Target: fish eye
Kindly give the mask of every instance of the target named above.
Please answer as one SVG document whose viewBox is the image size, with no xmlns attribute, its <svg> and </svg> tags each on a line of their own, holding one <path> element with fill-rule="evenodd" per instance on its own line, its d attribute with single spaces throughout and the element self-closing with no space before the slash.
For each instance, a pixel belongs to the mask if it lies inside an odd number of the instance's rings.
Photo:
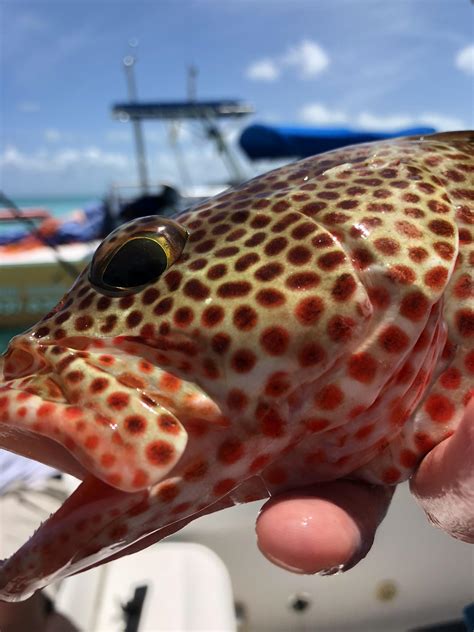
<svg viewBox="0 0 474 632">
<path fill-rule="evenodd" d="M 135 293 L 157 280 L 181 255 L 188 237 L 187 231 L 175 221 L 155 216 L 151 216 L 130 222 L 113 231 L 99 246 L 94 255 L 89 272 L 89 281 L 98 292 L 110 296 L 122 296 Z"/>
</svg>

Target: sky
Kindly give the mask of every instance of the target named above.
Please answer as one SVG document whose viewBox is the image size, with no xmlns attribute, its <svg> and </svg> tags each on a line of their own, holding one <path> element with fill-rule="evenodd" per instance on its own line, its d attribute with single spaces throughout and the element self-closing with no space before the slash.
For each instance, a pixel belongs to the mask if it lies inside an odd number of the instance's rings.
<svg viewBox="0 0 474 632">
<path fill-rule="evenodd" d="M 132 52 L 137 58 L 135 69 L 140 100 L 174 100 L 186 98 L 186 70 L 191 63 L 198 68 L 197 95 L 201 99 L 239 98 L 254 105 L 256 114 L 243 122 L 229 124 L 224 130 L 235 148 L 241 128 L 252 122 L 379 129 L 394 129 L 424 124 L 443 129 L 474 128 L 474 2 L 468 0 L 83 0 L 0 0 L 0 60 L 1 86 L 0 186 L 5 193 L 18 196 L 104 194 L 112 182 L 130 183 L 137 180 L 131 125 L 111 118 L 112 103 L 127 100 L 122 58 Z M 211 146 L 205 144 L 198 130 L 180 128 L 176 131 L 193 184 L 222 179 L 226 174 Z M 144 127 L 151 181 L 180 182 L 173 152 L 169 145 L 170 129 L 157 122 L 147 122 Z M 239 156 L 243 169 L 251 176 L 253 168 Z"/>
</svg>

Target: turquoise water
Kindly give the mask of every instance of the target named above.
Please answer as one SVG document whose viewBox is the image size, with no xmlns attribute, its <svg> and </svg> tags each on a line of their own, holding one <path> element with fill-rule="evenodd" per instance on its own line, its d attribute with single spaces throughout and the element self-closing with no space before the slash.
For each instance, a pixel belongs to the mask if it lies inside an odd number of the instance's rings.
<svg viewBox="0 0 474 632">
<path fill-rule="evenodd" d="M 90 204 L 97 203 L 100 199 L 99 195 L 92 194 L 90 195 L 62 196 L 37 197 L 39 196 L 19 197 L 11 196 L 12 201 L 20 208 L 25 208 L 32 207 L 41 208 L 49 211 L 55 217 L 62 217 L 66 216 L 75 210 L 79 210 Z M 4 225 L 13 226 L 9 222 Z M 6 206 L 0 203 L 0 208 Z M 0 226 L 1 231 L 3 223 Z"/>
<path fill-rule="evenodd" d="M 17 329 L 0 329 L 0 354 L 4 352 L 11 338 L 22 331 L 21 329 L 15 330 Z"/>
</svg>

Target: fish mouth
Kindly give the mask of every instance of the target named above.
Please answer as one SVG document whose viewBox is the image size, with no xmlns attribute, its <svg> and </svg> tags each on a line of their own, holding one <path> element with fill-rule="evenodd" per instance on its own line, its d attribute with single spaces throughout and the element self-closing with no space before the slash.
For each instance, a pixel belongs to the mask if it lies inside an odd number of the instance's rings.
<svg viewBox="0 0 474 632">
<path fill-rule="evenodd" d="M 193 385 L 152 364 L 122 348 L 104 343 L 97 347 L 73 340 L 64 340 L 59 344 L 30 344 L 27 338 L 13 340 L 0 362 L 0 447 L 72 474 L 83 481 L 76 490 L 10 559 L 0 563 L 0 598 L 9 601 L 23 600 L 52 581 L 73 574 L 121 554 L 130 546 L 141 548 L 150 537 L 158 540 L 183 526 L 183 520 L 190 521 L 199 511 L 191 506 L 183 515 L 170 516 L 164 510 L 173 481 L 178 481 L 179 470 L 175 465 L 193 457 L 183 455 L 192 418 L 222 427 L 219 409 Z"/>
<path fill-rule="evenodd" d="M 0 446 L 82 478 L 89 474 L 122 491 L 134 492 L 157 483 L 175 466 L 187 444 L 187 433 L 179 418 L 180 407 L 174 398 L 160 390 L 160 386 L 170 374 L 122 349 L 101 344 L 99 348 L 85 348 L 83 342 L 65 340 L 58 344 L 31 345 L 26 340 L 14 341 L 7 351 L 0 367 Z"/>
</svg>

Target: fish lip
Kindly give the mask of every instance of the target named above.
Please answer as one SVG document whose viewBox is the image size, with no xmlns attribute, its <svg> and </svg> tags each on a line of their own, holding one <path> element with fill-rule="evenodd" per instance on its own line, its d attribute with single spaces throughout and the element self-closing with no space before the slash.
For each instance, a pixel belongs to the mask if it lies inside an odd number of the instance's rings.
<svg viewBox="0 0 474 632">
<path fill-rule="evenodd" d="M 51 402 L 60 406 L 77 408 L 84 414 L 100 414 L 114 430 L 118 426 L 112 417 L 101 413 L 93 404 L 93 398 L 75 401 L 66 381 L 62 379 L 55 362 L 49 357 L 40 369 L 22 373 L 11 378 L 5 371 L 5 364 L 9 358 L 14 358 L 18 350 L 30 352 L 30 347 L 15 339 L 10 345 L 6 353 L 0 356 L 0 395 L 11 390 L 35 396 L 45 403 Z M 17 424 L 17 418 L 4 423 L 4 433 L 0 427 L 0 447 L 72 475 L 82 480 L 89 476 L 97 477 L 95 473 L 64 445 L 60 439 L 28 428 L 24 428 Z M 159 406 L 161 414 L 168 413 L 181 423 L 180 416 L 156 396 L 160 389 L 146 375 L 140 375 L 143 386 L 129 386 L 131 398 L 135 399 L 152 414 L 156 414 L 155 406 Z M 113 345 L 102 347 L 89 346 L 87 350 L 91 352 L 86 361 L 94 368 L 98 368 L 109 379 L 118 384 L 120 376 L 115 373 L 112 368 L 94 360 L 94 355 L 105 354 L 121 358 L 122 373 L 127 371 L 127 358 L 136 356 L 125 349 L 117 349 Z M 79 358 L 82 345 L 72 346 L 70 340 L 64 339 L 60 341 L 46 341 L 40 345 L 43 349 L 59 346 Z M 57 396 L 53 398 L 44 392 L 34 392 L 35 378 L 52 380 L 58 389 Z"/>
</svg>

